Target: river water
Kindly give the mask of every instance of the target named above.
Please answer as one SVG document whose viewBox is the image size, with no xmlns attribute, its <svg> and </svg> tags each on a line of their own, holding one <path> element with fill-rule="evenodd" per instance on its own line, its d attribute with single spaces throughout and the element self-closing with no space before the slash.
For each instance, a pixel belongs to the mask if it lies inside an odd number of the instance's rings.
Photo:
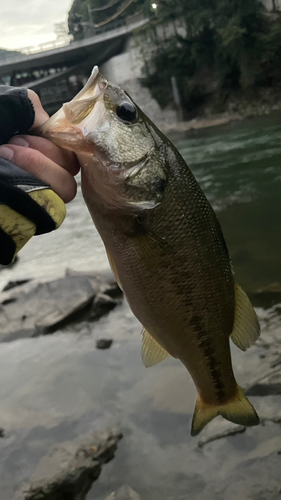
<svg viewBox="0 0 281 500">
<path fill-rule="evenodd" d="M 215 498 L 219 500 L 276 500 L 280 498 L 280 463 L 281 437 L 280 426 L 271 422 L 259 427 L 247 429 L 245 433 L 222 439 L 198 449 L 198 438 L 191 438 L 189 434 L 196 393 L 188 373 L 178 361 L 170 359 L 146 371 L 140 359 L 140 326 L 125 303 L 93 325 L 87 333 L 56 334 L 34 339 L 24 339 L 0 345 L 0 425 L 5 428 L 6 437 L 0 440 L 0 500 L 9 500 L 22 483 L 36 476 L 36 468 L 42 457 L 56 445 L 96 429 L 112 426 L 119 427 L 124 435 L 113 461 L 106 466 L 88 496 L 89 500 L 101 500 L 123 484 L 128 484 L 140 494 L 142 500 L 205 500 Z M 280 294 L 256 292 L 270 288 L 280 291 L 281 283 L 280 269 L 281 241 L 280 217 L 281 213 L 281 128 L 280 115 L 232 123 L 222 127 L 174 135 L 172 139 L 184 157 L 218 214 L 232 259 L 237 282 L 249 293 L 267 330 L 280 333 L 280 316 L 271 310 Z M 62 227 L 54 233 L 34 238 L 21 252 L 19 262 L 12 268 L 0 272 L 0 287 L 12 279 L 33 278 L 48 279 L 63 275 L 66 268 L 87 271 L 108 269 L 105 252 L 85 206 L 78 185 L 78 196 L 68 207 L 68 215 Z M 263 348 L 254 346 L 245 354 L 233 347 L 233 362 L 238 382 L 243 386 L 267 370 L 266 360 L 260 357 Z M 281 415 L 281 396 L 269 396 L 262 398 L 253 396 L 252 401 L 262 417 Z M 95 340 L 100 335 L 115 339 L 110 351 L 96 351 Z"/>
</svg>

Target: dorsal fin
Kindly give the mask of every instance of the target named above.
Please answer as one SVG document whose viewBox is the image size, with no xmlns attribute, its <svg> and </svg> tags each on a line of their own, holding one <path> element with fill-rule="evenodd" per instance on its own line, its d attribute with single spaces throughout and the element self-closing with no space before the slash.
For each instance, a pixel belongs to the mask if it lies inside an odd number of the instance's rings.
<svg viewBox="0 0 281 500">
<path fill-rule="evenodd" d="M 252 345 L 256 341 L 260 334 L 260 328 L 258 320 L 256 314 L 250 301 L 248 297 L 244 291 L 235 283 L 235 314 L 233 330 L 230 337 L 234 344 L 242 350 L 244 351 Z"/>
<path fill-rule="evenodd" d="M 150 367 L 154 365 L 159 363 L 171 355 L 164 349 L 158 343 L 144 327 L 142 333 L 143 336 L 142 351 L 141 355 L 143 363 L 145 367 Z"/>
</svg>

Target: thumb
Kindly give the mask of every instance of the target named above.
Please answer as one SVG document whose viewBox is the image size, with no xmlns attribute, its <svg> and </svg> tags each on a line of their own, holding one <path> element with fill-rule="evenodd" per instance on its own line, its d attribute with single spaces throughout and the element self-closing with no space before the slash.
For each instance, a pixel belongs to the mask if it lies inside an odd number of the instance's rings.
<svg viewBox="0 0 281 500">
<path fill-rule="evenodd" d="M 43 108 L 39 97 L 33 90 L 29 89 L 28 90 L 28 97 L 29 99 L 32 103 L 34 109 L 35 115 L 33 124 L 30 130 L 32 130 L 37 127 L 42 125 L 43 124 L 48 120 L 49 116 Z"/>
</svg>

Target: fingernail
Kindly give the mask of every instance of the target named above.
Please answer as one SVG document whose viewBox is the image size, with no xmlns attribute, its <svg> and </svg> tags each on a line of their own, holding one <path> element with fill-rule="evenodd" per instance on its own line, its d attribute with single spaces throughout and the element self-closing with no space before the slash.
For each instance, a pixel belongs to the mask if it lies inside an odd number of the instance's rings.
<svg viewBox="0 0 281 500">
<path fill-rule="evenodd" d="M 6 146 L 1 146 L 0 149 L 0 157 L 1 157 L 8 160 L 12 160 L 12 159 L 14 155 L 14 151 L 10 148 Z"/>
<path fill-rule="evenodd" d="M 9 143 L 12 144 L 25 147 L 29 147 L 29 144 L 27 140 L 21 137 L 18 137 L 16 136 L 11 139 L 10 139 Z"/>
</svg>

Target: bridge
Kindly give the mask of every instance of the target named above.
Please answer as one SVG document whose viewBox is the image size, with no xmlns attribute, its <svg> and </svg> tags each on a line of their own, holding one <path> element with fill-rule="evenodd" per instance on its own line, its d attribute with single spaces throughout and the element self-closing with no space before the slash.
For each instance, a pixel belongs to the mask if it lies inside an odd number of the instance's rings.
<svg viewBox="0 0 281 500">
<path fill-rule="evenodd" d="M 46 110 L 51 113 L 60 107 L 63 102 L 70 99 L 80 90 L 94 65 L 101 65 L 109 59 L 123 51 L 128 36 L 136 29 L 146 24 L 148 20 L 141 15 L 137 15 L 120 22 L 110 23 L 110 29 L 96 28 L 94 36 L 78 41 L 58 41 L 42 44 L 36 48 L 30 47 L 22 49 L 21 53 L 12 55 L 0 60 L 0 81 L 6 81 L 9 76 L 10 84 L 16 86 L 24 86 L 34 89 L 39 95 Z"/>
</svg>

